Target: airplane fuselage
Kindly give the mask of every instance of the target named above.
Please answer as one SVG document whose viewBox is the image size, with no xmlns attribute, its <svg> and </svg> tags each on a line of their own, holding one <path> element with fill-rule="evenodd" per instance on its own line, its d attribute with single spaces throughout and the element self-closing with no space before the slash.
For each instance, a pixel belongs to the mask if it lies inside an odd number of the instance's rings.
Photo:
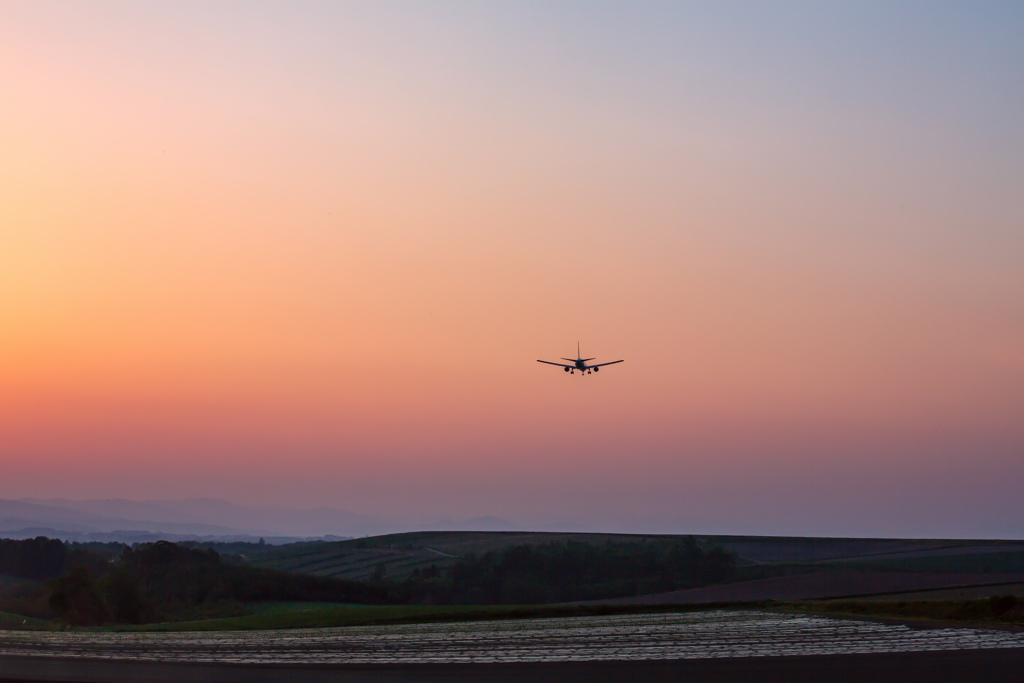
<svg viewBox="0 0 1024 683">
<path fill-rule="evenodd" d="M 587 372 L 597 372 L 599 368 L 592 366 L 587 366 L 586 360 L 594 360 L 592 359 L 586 359 L 578 358 L 573 362 L 574 368 L 580 370 L 581 374 Z M 568 371 L 575 371 L 570 367 L 564 368 Z"/>
</svg>

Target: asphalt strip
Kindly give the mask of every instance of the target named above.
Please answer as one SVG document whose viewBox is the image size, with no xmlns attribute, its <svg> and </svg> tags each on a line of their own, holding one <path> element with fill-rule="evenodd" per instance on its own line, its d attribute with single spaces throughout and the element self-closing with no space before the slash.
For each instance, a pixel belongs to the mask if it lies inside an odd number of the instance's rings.
<svg viewBox="0 0 1024 683">
<path fill-rule="evenodd" d="M 1024 649 L 956 651 L 679 660 L 579 662 L 545 662 L 506 664 L 427 664 L 405 665 L 245 665 L 205 664 L 0 657 L 1 683 L 45 682 L 78 683 L 322 683 L 399 683 L 447 681 L 461 683 L 489 681 L 499 683 L 514 681 L 604 683 L 634 681 L 647 683 L 688 682 L 712 683 L 756 681 L 762 683 L 802 681 L 901 683 L 920 681 L 939 683 L 978 680 L 992 683 L 1019 682 L 1024 665 Z"/>
</svg>

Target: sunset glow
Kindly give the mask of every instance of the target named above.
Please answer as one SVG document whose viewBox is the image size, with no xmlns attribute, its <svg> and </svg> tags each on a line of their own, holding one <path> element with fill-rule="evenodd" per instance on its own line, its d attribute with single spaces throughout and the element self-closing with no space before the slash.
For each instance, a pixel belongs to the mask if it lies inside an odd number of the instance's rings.
<svg viewBox="0 0 1024 683">
<path fill-rule="evenodd" d="M 7 2 L 0 12 L 0 498 L 214 498 L 291 507 L 325 506 L 414 520 L 498 516 L 528 527 L 723 533 L 1020 536 L 1024 531 L 1024 7 L 1019 4 L 700 4 L 399 3 Z M 584 379 L 534 361 L 573 355 L 579 340 L 584 356 L 626 362 Z"/>
</svg>

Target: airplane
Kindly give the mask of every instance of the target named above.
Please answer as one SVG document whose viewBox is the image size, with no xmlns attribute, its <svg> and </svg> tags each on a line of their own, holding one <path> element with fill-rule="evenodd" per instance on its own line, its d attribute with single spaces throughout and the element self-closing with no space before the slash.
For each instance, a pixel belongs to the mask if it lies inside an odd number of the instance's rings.
<svg viewBox="0 0 1024 683">
<path fill-rule="evenodd" d="M 572 365 L 563 364 L 541 360 L 536 361 L 538 362 L 562 367 L 564 371 L 573 374 L 578 369 L 582 374 L 590 374 L 591 371 L 596 372 L 603 366 L 624 362 L 620 360 L 588 366 L 586 362 L 596 358 L 583 359 L 580 354 L 578 341 L 578 355 L 576 359 L 562 358 L 562 360 L 570 361 Z"/>
</svg>

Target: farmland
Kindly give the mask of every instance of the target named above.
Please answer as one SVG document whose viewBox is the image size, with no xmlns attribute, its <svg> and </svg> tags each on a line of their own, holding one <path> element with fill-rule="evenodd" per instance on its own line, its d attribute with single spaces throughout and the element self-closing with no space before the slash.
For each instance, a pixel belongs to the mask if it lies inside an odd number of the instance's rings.
<svg viewBox="0 0 1024 683">
<path fill-rule="evenodd" d="M 856 539 L 731 536 L 695 536 L 699 543 L 711 543 L 736 555 L 740 566 L 737 579 L 779 575 L 783 573 L 811 573 L 837 567 L 863 571 L 916 572 L 1024 572 L 1024 542 L 961 540 Z M 592 544 L 650 542 L 667 542 L 681 537 L 665 535 L 504 532 L 417 532 L 325 543 L 293 544 L 246 555 L 245 560 L 254 566 L 345 579 L 368 579 L 377 574 L 401 580 L 417 570 L 422 572 L 433 566 L 443 571 L 463 557 L 501 551 L 519 545 L 541 545 L 556 542 L 574 541 Z"/>
<path fill-rule="evenodd" d="M 370 579 L 377 573 L 392 579 L 403 579 L 417 570 L 424 571 L 433 566 L 442 571 L 449 568 L 461 558 L 471 555 L 480 555 L 522 545 L 532 546 L 558 542 L 577 541 L 593 544 L 665 541 L 680 538 L 671 536 L 565 533 L 502 532 L 415 532 L 326 543 L 299 544 L 271 549 L 246 557 L 253 566 L 346 579 Z"/>
<path fill-rule="evenodd" d="M 6 561 L 23 575 L 0 575 L 0 627 L 37 628 L 53 624 L 177 630 L 289 628 L 589 614 L 592 610 L 655 611 L 678 605 L 767 604 L 772 601 L 968 601 L 1024 593 L 1024 542 L 1003 541 L 638 535 L 510 532 L 419 532 L 332 542 L 307 542 L 275 547 L 238 543 L 238 553 L 220 555 L 211 548 L 166 544 L 124 549 L 120 558 L 92 556 L 75 546 L 67 551 L 64 568 L 36 576 L 43 569 L 8 552 Z M 17 546 L 37 554 L 52 547 L 35 541 Z"/>
</svg>

